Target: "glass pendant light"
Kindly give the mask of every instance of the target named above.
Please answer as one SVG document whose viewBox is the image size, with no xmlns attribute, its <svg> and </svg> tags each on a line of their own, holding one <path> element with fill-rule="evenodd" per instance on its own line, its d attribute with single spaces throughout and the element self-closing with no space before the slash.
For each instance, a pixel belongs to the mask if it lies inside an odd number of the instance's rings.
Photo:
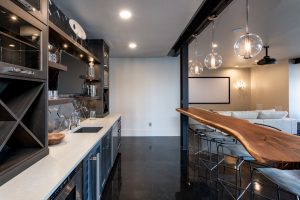
<svg viewBox="0 0 300 200">
<path fill-rule="evenodd" d="M 263 47 L 263 43 L 261 38 L 257 35 L 255 34 L 249 33 L 248 23 L 249 19 L 249 0 L 246 0 L 246 34 L 242 35 L 235 43 L 234 46 L 234 50 L 235 54 L 244 58 L 245 59 L 249 59 L 259 54 Z"/>
<path fill-rule="evenodd" d="M 197 37 L 198 36 L 194 35 L 195 40 L 194 45 L 194 57 L 189 64 L 189 70 L 191 75 L 200 75 L 203 71 L 203 67 L 200 61 L 200 57 L 198 53 L 197 46 L 198 46 Z"/>
<path fill-rule="evenodd" d="M 205 57 L 204 62 L 205 66 L 209 69 L 217 69 L 221 67 L 222 63 L 222 59 L 221 55 L 216 52 L 215 48 L 217 48 L 217 46 L 214 42 L 214 21 L 216 18 L 216 16 L 212 17 L 210 17 L 209 20 L 212 20 L 212 40 L 211 53 L 210 53 Z"/>
</svg>

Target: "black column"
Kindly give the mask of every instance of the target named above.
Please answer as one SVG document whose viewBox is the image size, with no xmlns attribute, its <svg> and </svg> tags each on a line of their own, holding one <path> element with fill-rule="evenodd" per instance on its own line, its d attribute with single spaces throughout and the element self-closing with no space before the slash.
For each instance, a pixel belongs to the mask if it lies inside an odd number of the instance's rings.
<svg viewBox="0 0 300 200">
<path fill-rule="evenodd" d="M 188 106 L 188 58 L 188 44 L 186 43 L 181 46 L 180 53 L 180 101 L 181 99 L 180 106 L 182 108 L 187 108 Z M 184 115 L 181 114 L 180 118 L 181 128 L 181 149 L 184 150 L 188 150 L 188 117 Z"/>
</svg>

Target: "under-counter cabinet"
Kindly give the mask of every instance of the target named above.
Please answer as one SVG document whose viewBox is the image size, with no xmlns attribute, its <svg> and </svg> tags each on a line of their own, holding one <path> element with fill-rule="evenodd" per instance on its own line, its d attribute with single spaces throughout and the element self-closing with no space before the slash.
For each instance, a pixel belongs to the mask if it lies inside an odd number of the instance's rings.
<svg viewBox="0 0 300 200">
<path fill-rule="evenodd" d="M 110 172 L 115 161 L 119 150 L 121 138 L 121 118 L 118 119 L 102 138 L 100 142 L 95 145 L 85 158 L 83 162 L 83 200 L 96 200 L 100 199 L 106 183 L 108 179 Z"/>
</svg>

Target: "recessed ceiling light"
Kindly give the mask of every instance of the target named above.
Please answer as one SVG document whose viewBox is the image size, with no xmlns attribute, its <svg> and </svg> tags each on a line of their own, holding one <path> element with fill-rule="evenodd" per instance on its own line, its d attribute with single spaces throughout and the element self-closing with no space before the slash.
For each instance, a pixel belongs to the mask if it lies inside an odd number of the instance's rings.
<svg viewBox="0 0 300 200">
<path fill-rule="evenodd" d="M 212 46 L 213 48 L 217 48 L 218 46 L 218 44 L 217 43 L 213 43 Z"/>
<path fill-rule="evenodd" d="M 130 49 L 135 49 L 137 46 L 137 44 L 132 42 L 130 43 L 128 44 L 130 45 L 128 45 Z"/>
<path fill-rule="evenodd" d="M 131 11 L 127 10 L 121 10 L 119 14 L 120 18 L 121 18 L 125 20 L 129 19 L 133 16 L 132 15 Z"/>
<path fill-rule="evenodd" d="M 17 20 L 17 16 L 13 15 L 12 14 L 11 18 L 14 22 L 15 21 Z"/>
<path fill-rule="evenodd" d="M 240 65 L 235 65 L 236 68 L 240 67 L 238 66 Z"/>
<path fill-rule="evenodd" d="M 9 44 L 9 47 L 13 47 L 14 49 L 15 45 L 13 44 Z"/>
<path fill-rule="evenodd" d="M 67 49 L 68 48 L 68 44 L 63 44 L 63 48 Z"/>
<path fill-rule="evenodd" d="M 83 54 L 78 55 L 81 57 L 79 58 L 83 58 Z"/>
</svg>

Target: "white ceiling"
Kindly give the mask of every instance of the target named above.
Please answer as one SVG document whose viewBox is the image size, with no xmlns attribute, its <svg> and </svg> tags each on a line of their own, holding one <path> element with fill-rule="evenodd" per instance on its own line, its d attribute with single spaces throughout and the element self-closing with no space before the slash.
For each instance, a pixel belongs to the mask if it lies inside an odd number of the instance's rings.
<svg viewBox="0 0 300 200">
<path fill-rule="evenodd" d="M 202 0 L 63 0 L 55 0 L 55 4 L 68 16 L 78 21 L 85 30 L 89 38 L 103 38 L 110 45 L 110 53 L 112 57 L 155 57 L 166 56 L 168 52 L 174 44 L 202 2 Z M 119 18 L 119 12 L 122 8 L 131 10 L 133 15 L 131 20 L 123 21 Z M 135 41 L 138 46 L 135 50 L 128 49 L 128 42 Z"/>
<path fill-rule="evenodd" d="M 249 0 L 250 4 L 249 25 L 250 32 L 260 35 L 264 43 L 269 45 L 269 55 L 274 58 L 278 59 L 282 59 L 300 57 L 300 0 Z M 249 60 L 245 60 L 235 55 L 233 48 L 234 43 L 240 35 L 244 34 L 245 20 L 245 0 L 235 0 L 229 7 L 224 10 L 216 21 L 215 30 L 215 39 L 218 44 L 217 52 L 221 54 L 223 58 L 223 67 L 233 67 L 238 64 L 240 67 L 251 66 L 249 65 L 255 66 L 254 61 L 262 58 L 265 54 L 264 50 L 257 56 Z M 205 57 L 210 51 L 211 39 L 211 26 L 208 26 L 198 37 L 199 51 L 202 64 Z M 194 43 L 191 43 L 190 48 L 190 56 L 194 51 Z M 242 30 L 235 32 L 232 31 L 238 28 L 243 28 Z"/>
</svg>

